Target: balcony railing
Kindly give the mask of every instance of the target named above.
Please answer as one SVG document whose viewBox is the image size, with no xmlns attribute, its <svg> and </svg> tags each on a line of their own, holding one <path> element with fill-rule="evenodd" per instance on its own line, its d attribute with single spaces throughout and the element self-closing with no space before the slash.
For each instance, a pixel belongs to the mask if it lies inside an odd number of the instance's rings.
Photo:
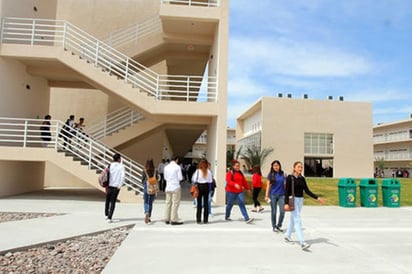
<svg viewBox="0 0 412 274">
<path fill-rule="evenodd" d="M 50 120 L 49 132 L 51 133 L 51 141 L 45 141 L 41 139 L 42 135 L 45 131 L 42 124 L 43 120 L 0 117 L 0 146 L 25 147 L 23 148 L 34 147 L 44 147 L 44 149 L 53 149 L 57 152 L 64 152 L 86 164 L 85 167 L 100 171 L 106 167 L 112 160 L 114 154 L 119 152 L 102 144 L 91 138 L 87 134 L 75 130 L 71 128 L 65 128 L 61 121 L 54 120 Z M 122 154 L 122 162 L 125 168 L 125 184 L 129 189 L 139 193 L 143 193 L 143 185 L 142 181 L 143 171 L 143 166 Z M 67 138 L 65 142 L 63 136 Z"/>
<path fill-rule="evenodd" d="M 171 4 L 182 5 L 193 6 L 212 7 L 219 7 L 220 5 L 220 0 L 177 0 L 161 0 L 161 3 L 166 4 Z"/>
<path fill-rule="evenodd" d="M 161 75 L 137 62 L 75 26 L 63 20 L 33 19 L 23 18 L 3 18 L 1 28 L 0 43 L 21 44 L 35 46 L 58 46 L 85 60 L 91 65 L 101 68 L 103 71 L 122 79 L 126 83 L 143 91 L 159 100 L 174 100 L 192 102 L 216 102 L 217 98 L 217 78 L 213 76 Z"/>
</svg>

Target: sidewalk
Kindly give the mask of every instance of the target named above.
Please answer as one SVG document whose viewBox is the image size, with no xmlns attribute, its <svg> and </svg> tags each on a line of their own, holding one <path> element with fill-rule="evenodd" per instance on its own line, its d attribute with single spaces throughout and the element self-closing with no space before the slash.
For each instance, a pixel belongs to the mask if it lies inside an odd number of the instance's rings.
<svg viewBox="0 0 412 274">
<path fill-rule="evenodd" d="M 284 242 L 282 234 L 272 232 L 270 225 L 270 211 L 268 205 L 263 213 L 248 213 L 256 220 L 251 224 L 245 224 L 237 206 L 232 209 L 231 223 L 224 220 L 224 206 L 213 206 L 214 216 L 207 225 L 195 223 L 195 210 L 190 202 L 183 202 L 180 207 L 179 214 L 186 224 L 179 226 L 166 225 L 163 221 L 164 202 L 159 200 L 155 202 L 151 225 L 144 225 L 142 204 L 117 204 L 113 224 L 107 224 L 103 217 L 103 201 L 98 197 L 75 199 L 59 196 L 49 197 L 30 195 L 23 195 L 15 197 L 0 199 L 0 209 L 5 212 L 42 212 L 65 213 L 65 215 L 12 222 L 0 223 L 0 252 L 50 241 L 55 241 L 130 224 L 135 224 L 129 235 L 118 249 L 102 273 L 243 273 L 272 273 L 276 272 L 297 273 L 410 273 L 412 241 L 412 207 L 392 208 L 352 208 L 309 206 L 303 208 L 302 216 L 305 238 L 312 246 L 309 251 L 302 251 L 297 243 L 291 245 Z M 284 224 L 286 228 L 289 218 L 287 213 Z M 297 239 L 294 233 L 291 238 Z"/>
</svg>

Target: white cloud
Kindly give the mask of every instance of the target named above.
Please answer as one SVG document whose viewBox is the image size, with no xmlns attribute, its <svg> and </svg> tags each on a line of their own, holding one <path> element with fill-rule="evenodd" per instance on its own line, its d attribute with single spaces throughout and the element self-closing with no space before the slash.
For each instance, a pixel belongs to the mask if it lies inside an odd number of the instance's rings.
<svg viewBox="0 0 412 274">
<path fill-rule="evenodd" d="M 347 92 L 345 96 L 348 100 L 353 101 L 364 101 L 390 103 L 392 104 L 393 101 L 405 101 L 412 100 L 412 94 L 401 90 L 393 90 L 389 89 L 381 90 L 377 89 L 375 90 L 364 90 L 348 93 Z"/>
<path fill-rule="evenodd" d="M 236 100 L 246 98 L 250 100 L 250 97 L 257 98 L 261 96 L 265 95 L 267 89 L 263 84 L 246 77 L 245 78 L 241 78 L 229 79 L 228 85 L 229 95 L 230 98 Z"/>
<path fill-rule="evenodd" d="M 304 41 L 300 42 L 282 39 L 272 39 L 268 37 L 254 38 L 249 38 L 233 37 L 231 40 L 230 53 L 231 73 L 238 73 L 259 74 L 268 76 L 276 74 L 309 77 L 349 77 L 368 73 L 372 71 L 372 64 L 366 57 L 315 42 L 308 42 Z"/>
</svg>

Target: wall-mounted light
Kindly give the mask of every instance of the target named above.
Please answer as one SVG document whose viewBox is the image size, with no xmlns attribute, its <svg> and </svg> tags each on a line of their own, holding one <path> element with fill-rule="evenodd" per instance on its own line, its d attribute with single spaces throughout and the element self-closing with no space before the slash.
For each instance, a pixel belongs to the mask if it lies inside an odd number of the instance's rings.
<svg viewBox="0 0 412 274">
<path fill-rule="evenodd" d="M 26 88 L 27 90 L 31 90 L 31 86 L 28 84 L 26 84 Z"/>
<path fill-rule="evenodd" d="M 38 10 L 36 6 L 34 6 L 33 9 L 36 13 Z"/>
</svg>

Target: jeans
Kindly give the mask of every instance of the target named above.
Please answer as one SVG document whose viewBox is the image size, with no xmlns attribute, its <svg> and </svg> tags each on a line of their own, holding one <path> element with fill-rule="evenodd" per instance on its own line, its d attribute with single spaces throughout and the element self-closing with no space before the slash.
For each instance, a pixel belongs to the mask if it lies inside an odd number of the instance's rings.
<svg viewBox="0 0 412 274">
<path fill-rule="evenodd" d="M 289 225 L 287 229 L 286 236 L 290 237 L 293 230 L 294 229 L 298 237 L 300 244 L 304 244 L 304 238 L 302 230 L 301 218 L 300 214 L 303 204 L 304 197 L 297 197 L 295 196 L 294 200 L 294 204 L 295 208 L 291 213 L 291 215 Z"/>
<path fill-rule="evenodd" d="M 201 222 L 202 208 L 203 206 L 203 217 L 204 223 L 208 223 L 209 205 L 209 201 L 208 203 L 209 195 L 209 187 L 208 183 L 204 183 L 202 184 L 197 184 L 198 190 L 199 190 L 199 194 L 197 198 L 197 203 L 196 220 L 198 223 Z"/>
<path fill-rule="evenodd" d="M 208 205 L 209 203 L 209 215 L 213 214 L 212 213 L 211 206 L 213 198 L 214 192 L 214 190 L 210 191 L 209 189 Z"/>
<path fill-rule="evenodd" d="M 147 194 L 147 183 L 145 183 L 144 186 L 144 197 L 143 195 L 144 201 L 144 213 L 149 215 L 150 218 L 152 214 L 153 203 L 155 199 L 156 195 L 154 194 L 151 195 Z"/>
<path fill-rule="evenodd" d="M 234 202 L 237 200 L 241 213 L 246 221 L 250 219 L 249 218 L 245 205 L 245 199 L 244 192 L 238 193 L 231 192 L 227 192 L 226 195 L 226 207 L 225 218 L 228 219 L 229 219 Z"/>
<path fill-rule="evenodd" d="M 107 190 L 105 205 L 105 216 L 107 216 L 111 221 L 114 212 L 117 198 L 120 191 L 121 190 L 115 187 L 111 187 L 109 186 Z"/>
<path fill-rule="evenodd" d="M 271 207 L 271 220 L 272 228 L 277 228 L 275 227 L 281 228 L 283 223 L 285 213 L 284 208 L 284 195 L 276 194 L 272 194 L 271 196 L 270 194 L 271 203 L 270 201 Z M 278 222 L 276 222 L 277 209 L 277 205 L 279 208 L 279 215 Z"/>
<path fill-rule="evenodd" d="M 177 190 L 171 191 L 166 192 L 166 202 L 165 217 L 165 221 L 179 222 L 178 213 L 178 209 L 180 204 L 181 196 L 181 188 L 178 188 Z"/>
</svg>

